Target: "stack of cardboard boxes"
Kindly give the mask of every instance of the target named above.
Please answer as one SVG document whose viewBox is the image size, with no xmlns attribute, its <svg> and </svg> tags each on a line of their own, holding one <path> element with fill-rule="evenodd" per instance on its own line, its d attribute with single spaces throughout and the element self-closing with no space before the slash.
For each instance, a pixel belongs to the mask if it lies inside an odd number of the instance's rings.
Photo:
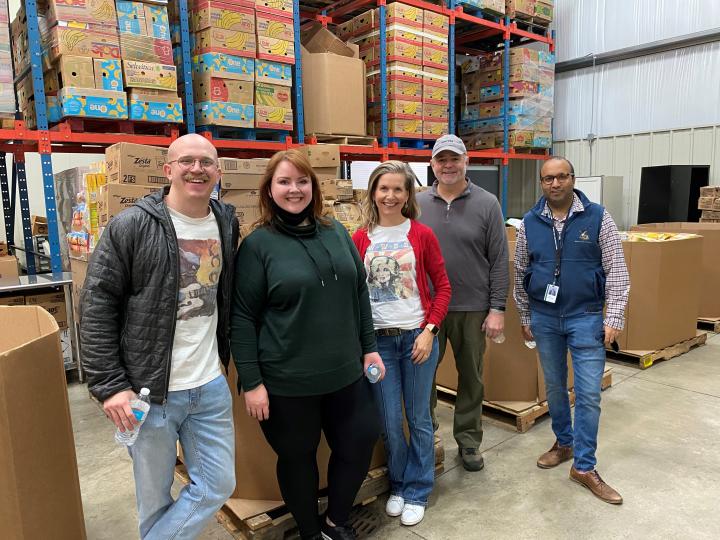
<svg viewBox="0 0 720 540">
<path fill-rule="evenodd" d="M 396 2 L 386 6 L 386 39 L 388 136 L 402 138 L 429 139 L 437 138 L 448 130 L 448 44 L 449 18 L 441 14 Z M 367 69 L 368 133 L 377 136 L 381 134 L 380 26 L 378 8 L 359 15 L 337 28 L 338 37 L 359 45 L 361 58 L 365 61 Z"/>
<path fill-rule="evenodd" d="M 293 130 L 293 115 L 291 95 L 292 79 L 292 66 L 295 62 L 293 16 L 293 0 L 243 0 L 236 2 L 225 0 L 193 0 L 189 2 L 193 75 L 193 88 L 196 105 L 196 123 L 201 126 L 222 126 L 270 129 L 288 131 Z M 179 14 L 173 2 L 171 11 L 172 27 L 179 28 Z M 179 42 L 179 31 L 173 31 L 173 39 Z M 176 48 L 176 64 L 180 63 L 179 48 Z"/>
<path fill-rule="evenodd" d="M 533 23 L 544 26 L 548 25 L 553 21 L 554 7 L 554 0 L 505 0 L 505 11 L 508 16 L 513 19 L 517 19 L 532 20 Z"/>
<path fill-rule="evenodd" d="M 698 201 L 698 209 L 702 210 L 700 221 L 702 223 L 720 223 L 720 187 L 709 187 L 705 186 L 700 188 L 700 197 Z"/>
<path fill-rule="evenodd" d="M 457 3 L 463 6 L 466 11 L 472 12 L 472 8 L 482 10 L 483 12 L 498 16 L 504 15 L 506 10 L 506 0 L 459 0 Z M 507 4 L 511 3 L 509 0 Z"/>
<path fill-rule="evenodd" d="M 8 0 L 0 0 L 0 117 L 14 118 L 16 104 L 15 99 L 13 70 L 12 70 L 11 47 L 9 19 L 8 4 Z"/>
<path fill-rule="evenodd" d="M 220 158 L 220 168 L 222 173 L 221 184 L 221 201 L 234 205 L 239 223 L 244 226 L 249 226 L 260 218 L 259 202 L 260 196 L 259 187 L 269 159 L 246 159 Z"/>
<path fill-rule="evenodd" d="M 0 242 L 0 279 L 17 278 L 19 274 L 17 258 L 9 254 L 6 242 Z"/>
<path fill-rule="evenodd" d="M 553 112 L 554 72 L 554 54 L 521 47 L 510 49 L 510 70 L 508 114 L 509 146 L 513 148 L 551 148 L 551 127 Z M 503 98 L 504 94 L 503 75 L 504 52 L 498 52 L 469 57 L 462 65 L 460 122 L 457 130 L 469 149 L 497 148 L 503 145 Z"/>
</svg>

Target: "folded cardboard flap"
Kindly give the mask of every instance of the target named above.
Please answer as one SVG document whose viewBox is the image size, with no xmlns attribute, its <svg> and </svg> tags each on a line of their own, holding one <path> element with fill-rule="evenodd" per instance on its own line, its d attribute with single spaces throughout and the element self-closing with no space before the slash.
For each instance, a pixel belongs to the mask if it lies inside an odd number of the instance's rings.
<svg viewBox="0 0 720 540">
<path fill-rule="evenodd" d="M 302 48 L 308 52 L 313 53 L 322 53 L 329 52 L 334 54 L 351 58 L 359 58 L 359 46 L 343 42 L 318 22 L 314 22 L 308 28 L 301 32 L 301 40 Z"/>
<path fill-rule="evenodd" d="M 11 332 L 0 332 L 0 354 L 4 354 L 28 343 L 43 338 L 59 329 L 57 323 L 54 318 L 39 306 L 0 306 L 0 325 L 4 328 L 12 328 Z"/>
</svg>

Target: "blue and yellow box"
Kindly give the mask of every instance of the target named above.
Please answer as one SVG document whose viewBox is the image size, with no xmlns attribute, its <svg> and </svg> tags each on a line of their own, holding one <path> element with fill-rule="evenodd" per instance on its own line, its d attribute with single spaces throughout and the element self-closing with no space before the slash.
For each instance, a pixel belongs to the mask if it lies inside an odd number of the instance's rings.
<svg viewBox="0 0 720 540">
<path fill-rule="evenodd" d="M 137 35 L 147 35 L 147 26 L 144 6 L 143 2 L 120 0 L 115 1 L 117 14 L 118 28 L 120 33 L 127 33 Z"/>
<path fill-rule="evenodd" d="M 251 128 L 255 128 L 255 112 L 253 104 L 243 104 L 228 102 L 201 102 L 196 104 L 196 123 L 199 125 L 209 125 Z"/>
<path fill-rule="evenodd" d="M 255 81 L 260 82 L 284 86 L 292 86 L 292 66 L 285 64 L 273 62 L 257 60 L 255 66 Z"/>
<path fill-rule="evenodd" d="M 193 70 L 199 73 L 207 73 L 215 77 L 253 81 L 255 73 L 255 59 L 242 57 L 220 53 L 211 52 L 198 55 L 193 57 Z"/>
<path fill-rule="evenodd" d="M 121 62 L 119 59 L 94 59 L 94 67 L 95 87 L 96 89 L 116 91 L 124 91 Z"/>
<path fill-rule="evenodd" d="M 66 87 L 59 91 L 58 96 L 61 116 L 75 116 L 95 118 L 128 119 L 128 107 L 126 95 L 122 92 L 103 90 Z"/>
<path fill-rule="evenodd" d="M 158 5 L 142 4 L 144 5 L 145 17 L 147 28 L 147 35 L 157 39 L 170 40 L 171 35 L 167 7 Z"/>
<path fill-rule="evenodd" d="M 62 117 L 62 113 L 58 96 L 54 95 L 46 95 L 47 109 L 47 119 L 48 123 L 56 123 L 60 121 Z"/>
<path fill-rule="evenodd" d="M 180 98 L 163 98 L 159 96 L 149 95 L 138 95 L 131 93 L 129 103 L 129 116 L 130 120 L 139 120 L 153 122 L 183 123 L 182 102 Z"/>
</svg>

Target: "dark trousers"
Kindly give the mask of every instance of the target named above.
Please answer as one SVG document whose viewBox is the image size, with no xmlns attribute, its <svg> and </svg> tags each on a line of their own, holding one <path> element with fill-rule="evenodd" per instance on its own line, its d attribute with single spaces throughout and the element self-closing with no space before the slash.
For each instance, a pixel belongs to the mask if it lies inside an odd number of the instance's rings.
<svg viewBox="0 0 720 540">
<path fill-rule="evenodd" d="M 363 376 L 354 383 L 330 394 L 302 397 L 285 397 L 273 395 L 269 396 L 270 418 L 260 423 L 266 439 L 278 456 L 277 477 L 284 501 L 296 520 L 302 538 L 310 538 L 320 533 L 320 521 L 317 507 L 319 475 L 316 456 L 322 430 L 331 450 L 328 468 L 328 518 L 337 525 L 346 525 L 356 495 L 367 474 L 375 444 L 379 436 L 380 428 L 378 412 L 368 382 Z"/>
</svg>

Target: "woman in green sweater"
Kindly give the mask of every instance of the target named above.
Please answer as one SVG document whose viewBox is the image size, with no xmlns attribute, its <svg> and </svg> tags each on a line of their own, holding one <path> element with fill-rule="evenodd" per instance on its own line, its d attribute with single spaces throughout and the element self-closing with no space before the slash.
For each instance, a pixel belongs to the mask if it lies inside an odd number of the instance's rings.
<svg viewBox="0 0 720 540">
<path fill-rule="evenodd" d="M 316 177 L 306 157 L 296 149 L 279 152 L 270 160 L 259 190 L 261 216 L 254 231 L 242 242 L 237 255 L 233 306 L 231 347 L 248 414 L 258 419 L 266 439 L 278 456 L 277 475 L 283 498 L 295 518 L 303 539 L 353 539 L 356 533 L 348 525 L 348 517 L 357 492 L 367 472 L 379 430 L 378 412 L 364 372 L 374 362 L 384 375 L 384 366 L 377 350 L 363 264 L 346 230 L 336 220 L 322 216 L 322 197 Z M 319 473 L 315 457 L 322 430 L 332 451 L 328 467 L 328 509 L 324 519 L 319 519 L 317 506 Z"/>
</svg>

